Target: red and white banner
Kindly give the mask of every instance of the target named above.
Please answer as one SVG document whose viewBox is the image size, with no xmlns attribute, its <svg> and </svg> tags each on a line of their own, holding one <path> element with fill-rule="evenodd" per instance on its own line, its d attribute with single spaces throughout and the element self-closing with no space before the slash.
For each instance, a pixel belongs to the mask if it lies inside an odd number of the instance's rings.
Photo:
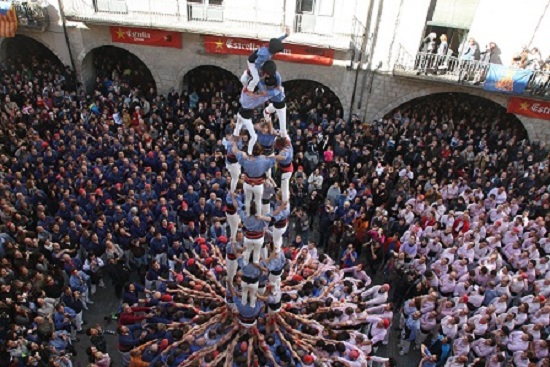
<svg viewBox="0 0 550 367">
<path fill-rule="evenodd" d="M 11 2 L 7 2 L 3 1 L 0 5 L 0 37 L 15 37 L 17 29 L 18 21 L 17 15 L 15 9 L 12 5 Z"/>
<path fill-rule="evenodd" d="M 110 26 L 110 30 L 112 42 L 119 43 L 137 44 L 141 45 L 165 47 L 178 48 L 182 48 L 182 44 L 181 33 L 169 31 L 165 31 L 142 28 L 112 26 Z"/>
<path fill-rule="evenodd" d="M 511 97 L 508 103 L 507 112 L 526 116 L 541 119 L 550 120 L 550 102 L 545 102 L 515 97 Z"/>
<path fill-rule="evenodd" d="M 275 60 L 319 65 L 328 66 L 332 65 L 334 58 L 334 50 L 307 46 L 284 43 L 284 51 L 274 56 Z M 253 39 L 229 37 L 208 36 L 204 35 L 204 45 L 206 53 L 223 54 L 250 55 L 255 50 L 267 44 L 267 42 Z"/>
</svg>

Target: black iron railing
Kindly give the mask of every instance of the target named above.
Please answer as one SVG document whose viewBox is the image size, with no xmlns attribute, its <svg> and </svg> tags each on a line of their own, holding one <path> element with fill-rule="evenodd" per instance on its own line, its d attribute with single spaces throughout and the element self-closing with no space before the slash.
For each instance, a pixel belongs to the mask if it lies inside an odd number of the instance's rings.
<svg viewBox="0 0 550 367">
<path fill-rule="evenodd" d="M 400 53 L 397 61 L 394 65 L 394 74 L 410 76 L 415 76 L 436 81 L 458 83 L 475 86 L 482 86 L 485 80 L 491 64 L 490 63 L 474 60 L 462 60 L 449 54 L 447 55 L 441 55 L 420 52 L 413 56 L 402 49 Z M 523 95 L 528 95 L 546 98 L 550 98 L 550 72 L 545 70 L 533 70 Z M 509 67 L 510 71 L 515 68 Z"/>
<path fill-rule="evenodd" d="M 15 1 L 13 4 L 17 15 L 18 21 L 18 27 L 24 29 L 28 29 L 36 31 L 45 31 L 49 24 L 49 18 L 48 13 L 46 8 L 41 6 L 40 4 L 28 1 Z"/>
</svg>

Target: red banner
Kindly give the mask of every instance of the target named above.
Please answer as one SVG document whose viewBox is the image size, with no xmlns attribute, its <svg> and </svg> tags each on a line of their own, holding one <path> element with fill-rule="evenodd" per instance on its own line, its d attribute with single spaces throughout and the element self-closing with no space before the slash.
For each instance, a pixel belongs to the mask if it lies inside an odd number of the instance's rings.
<svg viewBox="0 0 550 367">
<path fill-rule="evenodd" d="M 0 37 L 15 37 L 18 23 L 17 15 L 13 6 L 11 6 L 4 14 L 0 14 Z"/>
<path fill-rule="evenodd" d="M 177 48 L 182 48 L 181 33 L 175 32 L 140 28 L 111 26 L 110 30 L 112 42 L 119 43 L 139 44 L 140 45 L 155 46 Z"/>
<path fill-rule="evenodd" d="M 302 45 L 289 44 L 285 43 L 283 52 L 274 56 L 274 59 L 283 61 L 330 66 L 332 65 L 334 57 L 334 50 L 313 47 Z M 241 38 L 210 36 L 204 35 L 204 43 L 205 51 L 209 53 L 220 54 L 226 54 L 249 55 L 255 50 L 268 43 L 267 42 L 251 39 Z"/>
<path fill-rule="evenodd" d="M 526 99 L 522 98 L 512 97 L 509 101 L 507 109 L 507 112 L 512 113 L 518 114 L 530 117 L 535 118 L 550 120 L 550 102 L 544 102 Z"/>
</svg>

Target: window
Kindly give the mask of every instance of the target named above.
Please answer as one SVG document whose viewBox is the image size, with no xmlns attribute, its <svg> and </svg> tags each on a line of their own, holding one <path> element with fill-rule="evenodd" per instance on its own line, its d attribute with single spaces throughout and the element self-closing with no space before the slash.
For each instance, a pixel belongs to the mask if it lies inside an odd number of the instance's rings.
<svg viewBox="0 0 550 367">
<path fill-rule="evenodd" d="M 296 9 L 297 13 L 304 14 L 312 14 L 320 16 L 327 16 L 332 17 L 334 12 L 334 0 L 297 0 L 297 5 Z"/>
<path fill-rule="evenodd" d="M 218 6 L 223 4 L 223 0 L 187 0 L 188 3 L 198 4 L 205 5 L 211 5 Z"/>
<path fill-rule="evenodd" d="M 314 11 L 315 0 L 298 0 L 297 4 L 297 8 L 298 12 L 303 13 L 313 13 Z"/>
</svg>

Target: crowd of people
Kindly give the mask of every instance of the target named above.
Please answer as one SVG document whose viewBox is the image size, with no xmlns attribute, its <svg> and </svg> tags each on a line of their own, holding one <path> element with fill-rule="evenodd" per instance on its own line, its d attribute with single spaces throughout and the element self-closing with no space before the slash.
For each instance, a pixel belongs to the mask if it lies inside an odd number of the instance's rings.
<svg viewBox="0 0 550 367">
<path fill-rule="evenodd" d="M 235 248 L 245 245 L 251 208 L 241 208 L 238 197 L 247 182 L 234 184 L 228 154 L 247 155 L 248 129 L 232 137 L 241 110 L 242 84 L 210 69 L 189 80 L 188 92 L 157 95 L 154 89 L 136 87 L 137 78 L 117 67 L 102 72 L 96 90 L 90 94 L 78 89 L 71 70 L 44 59 L 6 61 L 1 82 L 0 229 L 0 332 L 3 359 L 10 366 L 71 366 L 78 340 L 87 334 L 91 345 L 86 349 L 91 366 L 107 367 L 112 363 L 102 326 L 83 327 L 83 318 L 99 287 L 112 287 L 122 306 L 117 315 L 117 349 L 127 366 L 356 366 L 393 361 L 375 356 L 376 348 L 388 341 L 390 330 L 399 329 L 403 355 L 416 346 L 422 350 L 422 366 L 548 366 L 549 304 L 549 266 L 550 182 L 548 152 L 543 142 L 529 142 L 518 121 L 473 97 L 462 95 L 437 95 L 402 106 L 398 111 L 368 124 L 354 116 L 343 121 L 341 107 L 315 90 L 287 100 L 287 131 L 293 153 L 291 177 L 280 165 L 273 167 L 264 189 L 262 215 L 273 213 L 285 202 L 283 181 L 287 180 L 291 224 L 286 232 L 263 231 L 268 251 L 255 262 L 256 248 L 249 248 L 250 262 L 228 266 Z M 277 114 L 272 115 L 274 126 L 264 119 L 263 105 L 253 110 L 250 119 L 259 124 L 257 134 L 277 128 Z M 243 314 L 244 294 L 256 296 L 254 324 Z M 245 229 L 231 231 L 231 208 L 241 211 Z M 260 273 L 257 288 L 251 287 L 244 269 L 251 264 Z M 268 273 L 283 254 L 279 285 Z M 274 148 L 276 156 L 289 147 L 279 141 Z M 280 303 L 276 313 L 266 305 Z M 275 248 L 285 235 L 279 252 Z"/>
</svg>

